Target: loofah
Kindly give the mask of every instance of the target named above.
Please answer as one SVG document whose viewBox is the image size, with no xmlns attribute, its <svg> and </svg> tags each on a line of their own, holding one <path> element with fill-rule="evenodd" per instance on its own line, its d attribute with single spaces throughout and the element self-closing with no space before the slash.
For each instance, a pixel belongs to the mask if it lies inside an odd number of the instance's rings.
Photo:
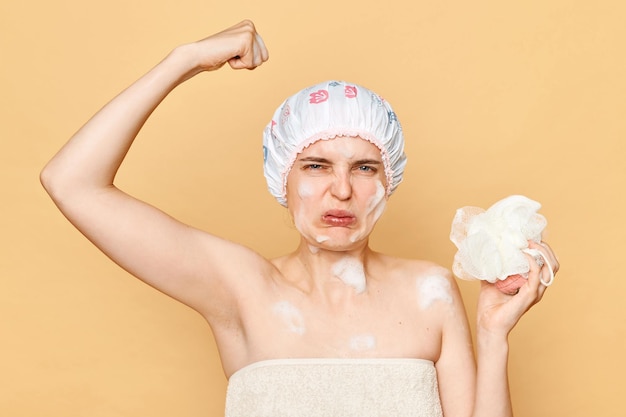
<svg viewBox="0 0 626 417">
<path fill-rule="evenodd" d="M 450 238 L 458 250 L 454 257 L 453 272 L 459 278 L 469 280 L 485 280 L 491 283 L 495 283 L 502 292 L 514 295 L 525 282 L 530 266 L 526 253 L 536 258 L 541 265 L 547 262 L 542 253 L 528 248 L 528 241 L 540 243 L 542 234 L 547 224 L 546 218 L 537 212 L 542 205 L 522 195 L 512 195 L 496 203 L 486 210 L 476 207 L 465 207 L 458 209 L 452 223 Z M 545 285 L 551 285 L 553 278 L 552 270 L 550 267 L 551 278 L 548 282 L 541 281 Z"/>
</svg>

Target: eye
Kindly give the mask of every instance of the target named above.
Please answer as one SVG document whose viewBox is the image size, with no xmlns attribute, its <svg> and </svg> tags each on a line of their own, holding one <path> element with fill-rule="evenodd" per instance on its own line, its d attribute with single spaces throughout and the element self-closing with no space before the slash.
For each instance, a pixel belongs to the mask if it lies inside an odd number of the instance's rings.
<svg viewBox="0 0 626 417">
<path fill-rule="evenodd" d="M 375 173 L 379 170 L 376 167 L 368 165 L 359 165 L 361 166 L 357 166 L 356 169 L 361 172 L 368 173 Z"/>
<path fill-rule="evenodd" d="M 311 164 L 308 164 L 303 167 L 304 169 L 311 170 L 319 170 L 323 168 L 324 167 L 320 164 L 316 164 L 315 163 Z"/>
</svg>

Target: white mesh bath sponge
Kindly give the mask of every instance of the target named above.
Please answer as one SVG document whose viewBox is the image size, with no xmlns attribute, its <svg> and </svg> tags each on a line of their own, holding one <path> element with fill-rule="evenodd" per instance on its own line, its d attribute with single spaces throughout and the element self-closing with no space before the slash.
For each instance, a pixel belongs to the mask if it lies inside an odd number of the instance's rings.
<svg viewBox="0 0 626 417">
<path fill-rule="evenodd" d="M 542 205 L 522 195 L 512 195 L 496 203 L 486 210 L 476 207 L 465 207 L 458 209 L 452 223 L 450 238 L 458 250 L 454 258 L 453 271 L 458 278 L 472 280 L 484 280 L 493 283 L 518 275 L 526 275 L 530 269 L 528 258 L 523 253 L 528 253 L 537 257 L 542 256 L 541 252 L 529 250 L 527 241 L 541 242 L 541 236 L 547 224 L 546 218 L 537 212 Z M 548 260 L 539 258 L 543 263 Z M 552 282 L 542 282 L 547 285 Z"/>
</svg>

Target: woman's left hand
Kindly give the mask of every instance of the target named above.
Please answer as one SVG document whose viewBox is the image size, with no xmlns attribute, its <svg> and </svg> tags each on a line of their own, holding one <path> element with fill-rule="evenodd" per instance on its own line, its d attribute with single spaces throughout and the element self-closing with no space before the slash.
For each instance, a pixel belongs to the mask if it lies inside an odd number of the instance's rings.
<svg viewBox="0 0 626 417">
<path fill-rule="evenodd" d="M 559 263 L 552 249 L 545 242 L 537 243 L 530 241 L 529 248 L 539 251 L 543 254 L 543 258 L 548 261 L 540 265 L 534 257 L 526 255 L 529 259 L 530 268 L 527 281 L 519 288 L 519 292 L 514 295 L 508 295 L 503 293 L 493 284 L 483 281 L 479 296 L 477 314 L 477 325 L 480 332 L 484 331 L 489 333 L 507 335 L 512 330 L 523 314 L 542 299 L 547 287 L 542 282 L 549 283 L 551 276 L 550 267 L 555 275 L 558 270 Z"/>
</svg>

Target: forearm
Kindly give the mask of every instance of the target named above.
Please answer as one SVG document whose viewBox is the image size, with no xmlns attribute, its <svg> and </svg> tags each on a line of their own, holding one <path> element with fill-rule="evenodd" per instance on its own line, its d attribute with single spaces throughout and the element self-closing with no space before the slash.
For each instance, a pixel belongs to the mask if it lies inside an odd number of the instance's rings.
<svg viewBox="0 0 626 417">
<path fill-rule="evenodd" d="M 68 142 L 53 158 L 44 169 L 41 176 L 42 182 L 51 195 L 62 195 L 68 192 L 79 192 L 87 188 L 110 187 L 118 169 L 137 134 L 150 115 L 163 99 L 180 83 L 191 76 L 194 70 L 193 55 L 187 45 L 176 49 L 146 74 L 118 95 L 93 116 Z"/>
<path fill-rule="evenodd" d="M 479 332 L 477 336 L 477 367 L 476 394 L 473 417 L 512 417 L 512 409 L 507 372 L 509 347 L 506 335 L 496 335 Z"/>
<path fill-rule="evenodd" d="M 53 158 L 41 173 L 41 182 L 58 205 L 60 201 L 76 196 L 81 196 L 88 192 L 110 188 L 116 173 L 137 134 L 150 115 L 159 104 L 176 86 L 200 72 L 219 69 L 227 62 L 233 69 L 254 69 L 268 59 L 268 53 L 252 22 L 245 20 L 223 31 L 199 41 L 184 45 L 177 48 L 155 67 L 112 100 L 87 122 Z"/>
</svg>

